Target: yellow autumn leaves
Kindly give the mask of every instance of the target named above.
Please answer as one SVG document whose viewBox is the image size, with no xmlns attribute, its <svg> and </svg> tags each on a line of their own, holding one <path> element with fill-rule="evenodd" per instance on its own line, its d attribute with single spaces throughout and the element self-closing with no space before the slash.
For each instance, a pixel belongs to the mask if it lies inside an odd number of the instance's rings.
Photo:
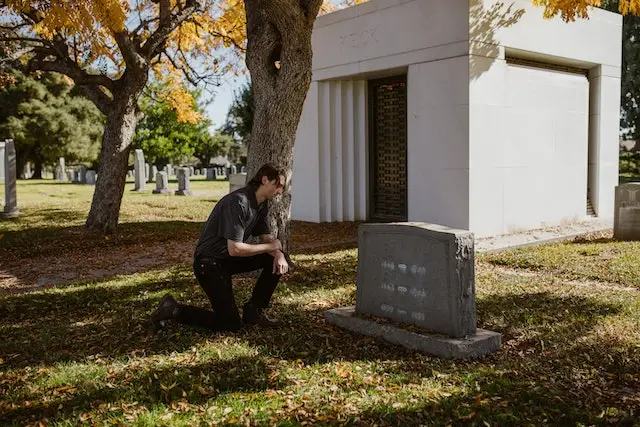
<svg viewBox="0 0 640 427">
<path fill-rule="evenodd" d="M 589 8 L 601 5 L 601 0 L 532 0 L 532 3 L 537 6 L 544 7 L 544 17 L 549 18 L 560 15 L 563 20 L 568 21 L 573 21 L 577 18 L 588 18 L 589 14 Z M 629 14 L 640 15 L 640 0 L 619 0 L 619 10 L 621 14 L 625 15 Z"/>
<path fill-rule="evenodd" d="M 138 30 L 139 43 L 143 44 L 158 26 L 159 6 L 157 1 L 141 0 L 134 2 L 127 0 L 51 0 L 47 1 L 5 0 L 6 7 L 14 13 L 8 16 L 20 24 L 20 14 L 26 14 L 36 23 L 27 30 L 29 34 L 35 35 L 45 40 L 51 40 L 57 35 L 61 35 L 74 50 L 72 57 L 81 68 L 90 67 L 115 78 L 123 74 L 125 65 L 114 36 L 125 31 L 130 38 L 134 29 Z M 197 63 L 208 72 L 222 74 L 235 68 L 246 48 L 246 18 L 243 0 L 207 0 L 202 2 L 201 10 L 182 23 L 170 36 L 166 43 L 167 55 L 162 55 L 155 62 L 153 67 L 156 79 L 163 81 L 169 89 L 165 97 L 176 110 L 181 121 L 194 122 L 202 119 L 193 110 L 193 99 L 185 87 L 184 71 Z M 545 17 L 559 16 L 568 21 L 588 17 L 589 7 L 600 6 L 600 0 L 532 0 L 533 4 L 544 8 Z M 368 0 L 324 0 L 320 13 L 328 13 L 340 8 L 363 3 Z M 624 14 L 640 14 L 640 0 L 619 0 L 619 11 Z M 179 6 L 176 0 L 169 0 L 174 12 Z"/>
</svg>

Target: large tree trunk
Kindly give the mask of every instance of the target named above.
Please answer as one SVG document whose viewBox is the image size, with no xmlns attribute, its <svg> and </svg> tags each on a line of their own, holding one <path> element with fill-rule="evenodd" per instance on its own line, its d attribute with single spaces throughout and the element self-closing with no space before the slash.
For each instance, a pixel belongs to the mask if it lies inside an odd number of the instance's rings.
<svg viewBox="0 0 640 427">
<path fill-rule="evenodd" d="M 136 89 L 122 90 L 123 94 L 114 97 L 110 111 L 107 117 L 103 136 L 98 175 L 90 211 L 85 224 L 90 230 L 105 234 L 115 234 L 117 226 L 126 177 L 129 156 L 136 126 L 138 121 L 137 100 L 144 83 L 136 85 Z"/>
<path fill-rule="evenodd" d="M 272 228 L 286 250 L 290 234 L 291 176 L 295 135 L 311 80 L 312 68 L 312 57 L 311 36 L 314 23 L 322 0 L 245 0 L 247 19 L 247 50 L 246 61 L 251 77 L 255 107 L 251 138 L 248 148 L 247 170 L 249 178 L 266 162 L 276 163 L 287 170 L 287 185 L 281 198 L 270 203 L 270 217 Z"/>
</svg>

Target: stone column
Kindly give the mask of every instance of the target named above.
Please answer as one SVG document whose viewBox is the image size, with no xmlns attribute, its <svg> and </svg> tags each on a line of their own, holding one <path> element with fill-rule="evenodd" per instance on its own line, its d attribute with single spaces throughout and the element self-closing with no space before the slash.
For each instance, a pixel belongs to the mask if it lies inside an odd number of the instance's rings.
<svg viewBox="0 0 640 427">
<path fill-rule="evenodd" d="M 143 150 L 139 149 L 136 149 L 134 155 L 134 174 L 135 182 L 134 191 L 146 191 L 145 168 L 145 164 Z"/>
<path fill-rule="evenodd" d="M 156 176 L 158 172 L 157 166 L 153 165 L 151 166 L 151 170 L 149 178 L 149 182 L 156 182 Z"/>
<path fill-rule="evenodd" d="M 1 215 L 2 218 L 15 218 L 19 216 L 19 210 L 17 204 L 17 162 L 15 148 L 13 140 L 10 139 L 5 141 L 4 157 L 3 161 L 5 174 L 5 204 L 3 213 Z"/>
</svg>

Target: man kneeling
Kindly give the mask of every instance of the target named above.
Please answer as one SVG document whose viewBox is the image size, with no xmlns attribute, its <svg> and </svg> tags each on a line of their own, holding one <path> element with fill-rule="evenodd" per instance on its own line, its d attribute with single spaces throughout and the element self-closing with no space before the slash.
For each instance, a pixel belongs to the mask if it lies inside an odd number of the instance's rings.
<svg viewBox="0 0 640 427">
<path fill-rule="evenodd" d="M 288 272 L 289 267 L 282 250 L 281 242 L 271 235 L 268 220 L 268 202 L 282 193 L 286 177 L 284 171 L 268 163 L 261 167 L 247 185 L 223 197 L 215 206 L 207 221 L 199 239 L 194 256 L 194 272 L 198 282 L 210 300 L 212 311 L 180 304 L 169 294 L 165 295 L 151 318 L 154 329 L 161 328 L 166 320 L 173 319 L 181 323 L 207 328 L 213 331 L 235 331 L 246 325 L 272 326 L 276 323 L 268 319 L 264 314 L 281 275 Z M 262 269 L 250 299 L 243 307 L 243 318 L 240 318 L 232 288 L 232 275 Z M 256 244 L 247 243 L 250 236 L 260 236 L 262 243 Z"/>
</svg>

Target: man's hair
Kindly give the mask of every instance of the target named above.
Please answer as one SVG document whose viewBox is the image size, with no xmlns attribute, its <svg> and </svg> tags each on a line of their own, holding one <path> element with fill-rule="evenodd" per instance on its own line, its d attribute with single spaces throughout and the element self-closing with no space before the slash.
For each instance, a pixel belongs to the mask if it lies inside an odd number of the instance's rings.
<svg viewBox="0 0 640 427">
<path fill-rule="evenodd" d="M 286 173 L 284 169 L 279 167 L 272 163 L 265 163 L 256 173 L 252 179 L 246 185 L 255 189 L 259 188 L 262 183 L 262 177 L 265 176 L 267 177 L 269 181 L 275 180 L 279 180 L 280 176 L 284 176 L 286 180 Z M 284 185 L 284 181 L 282 184 Z"/>
</svg>

